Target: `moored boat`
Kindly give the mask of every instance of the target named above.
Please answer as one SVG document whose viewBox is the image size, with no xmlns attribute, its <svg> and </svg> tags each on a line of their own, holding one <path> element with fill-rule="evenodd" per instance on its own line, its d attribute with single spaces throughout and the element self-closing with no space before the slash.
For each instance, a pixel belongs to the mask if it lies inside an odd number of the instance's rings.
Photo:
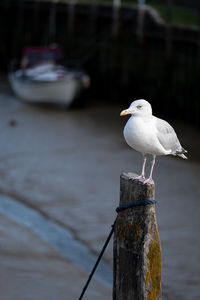
<svg viewBox="0 0 200 300">
<path fill-rule="evenodd" d="M 46 47 L 34 47 L 25 49 L 20 68 L 16 70 L 12 69 L 9 75 L 9 81 L 14 92 L 19 98 L 27 102 L 46 103 L 55 103 L 69 105 L 75 100 L 83 88 L 89 87 L 90 83 L 89 76 L 84 71 L 80 71 L 69 69 L 58 63 L 62 55 L 61 54 L 60 48 L 54 46 L 54 48 Z"/>
</svg>

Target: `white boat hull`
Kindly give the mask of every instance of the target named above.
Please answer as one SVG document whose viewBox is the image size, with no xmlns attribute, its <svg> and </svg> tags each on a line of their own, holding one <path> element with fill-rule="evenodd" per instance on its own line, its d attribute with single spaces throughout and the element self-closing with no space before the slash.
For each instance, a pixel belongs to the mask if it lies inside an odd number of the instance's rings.
<svg viewBox="0 0 200 300">
<path fill-rule="evenodd" d="M 9 74 L 9 79 L 11 86 L 13 90 L 17 96 L 25 101 L 38 103 L 36 102 L 49 103 L 58 103 L 68 105 L 70 105 L 79 93 L 82 87 L 82 83 L 80 79 L 72 78 L 65 78 L 54 81 L 49 82 L 41 81 L 34 81 L 25 79 L 16 76 L 15 72 Z"/>
</svg>

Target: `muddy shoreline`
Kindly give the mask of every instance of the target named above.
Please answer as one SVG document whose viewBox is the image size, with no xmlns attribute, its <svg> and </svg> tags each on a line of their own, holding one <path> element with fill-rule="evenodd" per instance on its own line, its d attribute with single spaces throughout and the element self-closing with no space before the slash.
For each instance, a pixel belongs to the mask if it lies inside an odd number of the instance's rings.
<svg viewBox="0 0 200 300">
<path fill-rule="evenodd" d="M 35 210 L 62 224 L 72 232 L 76 239 L 86 245 L 92 253 L 99 253 L 115 217 L 115 209 L 118 205 L 119 197 L 119 177 L 121 172 L 126 171 L 140 172 L 142 160 L 139 154 L 128 148 L 123 139 L 122 130 L 126 120 L 119 117 L 119 113 L 122 108 L 118 105 L 110 105 L 95 103 L 89 103 L 88 107 L 67 110 L 47 108 L 25 104 L 16 100 L 6 85 L 1 84 L 0 97 L 0 124 L 1 128 L 0 169 L 0 188 L 1 192 L 27 204 Z M 200 270 L 198 265 L 200 244 L 198 229 L 200 222 L 199 218 L 200 208 L 199 198 L 200 194 L 199 182 L 200 160 L 199 150 L 200 146 L 199 131 L 191 126 L 177 122 L 169 122 L 175 127 L 182 144 L 188 151 L 189 160 L 185 161 L 175 157 L 159 157 L 156 162 L 154 177 L 156 183 L 157 215 L 159 230 L 163 252 L 163 295 L 170 300 L 179 299 L 184 300 L 200 298 Z M 92 299 L 111 299 L 111 291 L 99 285 L 98 294 Z M 112 249 L 111 244 L 103 259 L 111 264 L 112 260 Z M 15 270 L 15 276 L 20 276 L 24 263 L 19 261 Z M 24 243 L 28 242 L 33 233 L 24 228 Z M 1 246 L 0 253 L 0 259 L 5 260 L 5 249 Z M 11 249 L 12 233 L 8 237 L 8 254 Z M 30 299 L 44 299 L 40 290 L 35 298 L 31 295 Z M 71 299 L 76 299 L 80 287 L 71 294 Z M 47 274 L 43 278 L 47 286 L 51 283 L 47 279 L 52 276 Z M 32 274 L 34 266 L 30 265 L 25 272 Z M 87 274 L 81 272 L 80 277 L 81 283 Z M 62 275 L 54 284 L 59 286 Z M 65 299 L 58 293 L 55 299 Z M 34 294 L 34 283 L 29 292 Z M 0 299 L 6 299 L 6 290 Z M 1 222 L 1 227 L 5 229 L 5 224 Z M 20 254 L 20 244 L 16 253 Z M 23 295 L 23 286 L 21 286 L 21 295 Z M 96 293 L 92 286 L 91 293 Z M 42 247 L 37 240 L 38 248 Z M 66 282 L 69 275 L 65 274 Z M 17 300 L 13 295 L 10 299 Z M 71 261 L 70 268 L 74 268 Z M 20 233 L 23 237 L 23 228 Z"/>
</svg>

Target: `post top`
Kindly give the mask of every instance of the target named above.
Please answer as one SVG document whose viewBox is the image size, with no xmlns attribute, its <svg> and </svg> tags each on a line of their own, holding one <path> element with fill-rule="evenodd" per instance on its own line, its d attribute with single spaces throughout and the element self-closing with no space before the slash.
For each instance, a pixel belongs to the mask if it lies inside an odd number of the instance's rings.
<svg viewBox="0 0 200 300">
<path fill-rule="evenodd" d="M 132 202 L 146 200 L 154 200 L 155 198 L 155 188 L 154 184 L 144 184 L 140 181 L 134 178 L 138 175 L 137 174 L 130 172 L 125 172 L 121 174 L 120 179 L 121 184 L 120 185 L 120 195 L 121 193 L 120 200 L 120 205 Z"/>
<path fill-rule="evenodd" d="M 121 177 L 125 178 L 123 179 L 127 179 L 136 180 L 134 179 L 137 175 L 138 177 L 138 174 L 131 172 L 122 172 L 121 175 Z"/>
<path fill-rule="evenodd" d="M 134 177 L 139 176 L 138 174 L 131 172 L 123 172 L 120 177 L 126 180 L 131 180 L 138 183 L 139 184 L 141 184 L 145 186 L 145 185 L 149 185 L 154 186 L 154 184 L 145 183 L 145 184 L 139 180 Z"/>
</svg>

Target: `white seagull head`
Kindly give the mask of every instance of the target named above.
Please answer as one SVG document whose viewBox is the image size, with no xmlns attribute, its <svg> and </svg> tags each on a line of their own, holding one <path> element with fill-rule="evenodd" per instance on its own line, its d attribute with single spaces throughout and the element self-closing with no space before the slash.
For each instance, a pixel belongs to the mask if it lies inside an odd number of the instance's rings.
<svg viewBox="0 0 200 300">
<path fill-rule="evenodd" d="M 140 117 L 147 116 L 151 116 L 152 114 L 152 110 L 151 106 L 149 102 L 143 99 L 141 99 L 133 101 L 128 109 L 124 110 L 120 113 L 120 116 L 124 116 L 125 115 L 130 114 L 134 116 L 142 116 Z"/>
</svg>

